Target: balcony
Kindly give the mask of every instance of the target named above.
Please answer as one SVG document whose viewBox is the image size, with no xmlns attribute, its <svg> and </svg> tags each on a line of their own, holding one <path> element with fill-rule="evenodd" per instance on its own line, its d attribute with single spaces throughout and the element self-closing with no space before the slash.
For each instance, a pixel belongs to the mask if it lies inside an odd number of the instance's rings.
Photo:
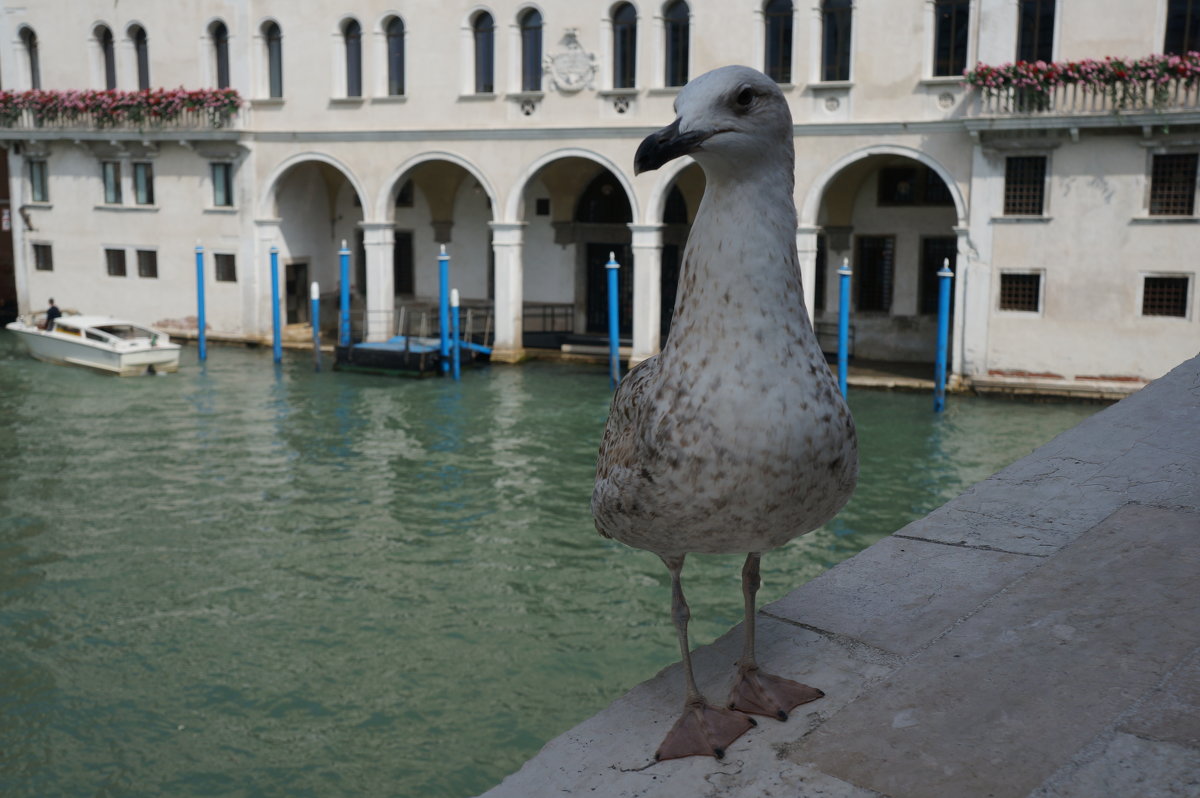
<svg viewBox="0 0 1200 798">
<path fill-rule="evenodd" d="M 1170 114 L 1172 118 L 1200 112 L 1200 51 L 1182 55 L 1152 55 L 1137 59 L 1089 59 L 1067 62 L 1017 62 L 995 66 L 980 64 L 965 74 L 965 82 L 975 93 L 969 114 L 975 117 L 1042 119 L 1049 117 L 1093 118 L 1096 123 L 1143 124 L 1147 118 Z"/>
<path fill-rule="evenodd" d="M 241 126 L 240 108 L 244 104 L 235 89 L 211 89 L 189 90 L 180 88 L 135 91 L 97 90 L 34 90 L 23 92 L 0 91 L 0 139 L 24 139 L 55 138 L 67 134 L 80 138 L 107 137 L 123 138 L 131 136 L 156 138 L 156 133 L 176 137 L 183 133 L 189 138 L 234 138 Z"/>
</svg>

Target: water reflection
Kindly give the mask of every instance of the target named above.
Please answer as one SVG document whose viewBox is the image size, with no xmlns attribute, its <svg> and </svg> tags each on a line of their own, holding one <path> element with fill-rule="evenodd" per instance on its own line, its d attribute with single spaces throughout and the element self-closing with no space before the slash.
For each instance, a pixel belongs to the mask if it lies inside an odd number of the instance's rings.
<svg viewBox="0 0 1200 798">
<path fill-rule="evenodd" d="M 181 373 L 151 380 L 109 378 L 12 356 L 10 335 L 0 334 L 0 704 L 0 795 L 143 793 L 182 796 L 215 794 L 464 796 L 480 792 L 520 765 L 545 742 L 678 657 L 669 623 L 666 572 L 655 557 L 598 537 L 587 512 L 596 452 L 610 397 L 603 368 L 538 365 L 467 372 L 462 380 L 405 381 L 312 370 L 310 356 L 292 352 L 275 368 L 269 352 L 216 347 L 202 370 L 187 348 Z M 835 523 L 763 559 L 766 602 L 921 514 L 1094 411 L 1094 407 L 952 400 L 943 419 L 931 416 L 928 396 L 851 392 L 864 454 L 861 489 Z M 693 557 L 685 570 L 697 643 L 710 640 L 740 620 L 739 557 Z"/>
</svg>

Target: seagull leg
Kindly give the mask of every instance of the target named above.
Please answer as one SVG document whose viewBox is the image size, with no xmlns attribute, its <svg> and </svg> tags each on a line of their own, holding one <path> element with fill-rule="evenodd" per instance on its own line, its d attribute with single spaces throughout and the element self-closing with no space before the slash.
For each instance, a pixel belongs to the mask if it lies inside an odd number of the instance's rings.
<svg viewBox="0 0 1200 798">
<path fill-rule="evenodd" d="M 797 706 L 823 697 L 824 693 L 820 690 L 794 681 L 760 671 L 755 656 L 756 595 L 760 584 L 759 565 L 762 553 L 749 553 L 742 572 L 745 607 L 744 642 L 743 654 L 738 663 L 738 676 L 730 695 L 728 706 L 739 711 L 787 720 L 787 713 Z"/>
<path fill-rule="evenodd" d="M 687 630 L 690 612 L 684 597 L 680 580 L 684 556 L 670 557 L 663 556 L 663 561 L 671 572 L 672 582 L 672 615 L 679 641 L 686 684 L 685 711 L 674 725 L 655 754 L 658 761 L 696 755 L 706 755 L 722 759 L 727 746 L 756 724 L 746 716 L 708 703 L 697 687 L 691 661 Z"/>
</svg>

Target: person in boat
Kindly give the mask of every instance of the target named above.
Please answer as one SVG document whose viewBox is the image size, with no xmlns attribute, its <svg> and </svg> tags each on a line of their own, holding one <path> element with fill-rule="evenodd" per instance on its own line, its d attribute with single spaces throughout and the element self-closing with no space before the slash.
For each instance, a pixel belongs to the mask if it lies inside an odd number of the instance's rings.
<svg viewBox="0 0 1200 798">
<path fill-rule="evenodd" d="M 53 330 L 55 325 L 55 320 L 62 315 L 61 311 L 57 306 L 53 298 L 49 299 L 49 307 L 46 313 L 45 330 L 48 332 Z"/>
</svg>

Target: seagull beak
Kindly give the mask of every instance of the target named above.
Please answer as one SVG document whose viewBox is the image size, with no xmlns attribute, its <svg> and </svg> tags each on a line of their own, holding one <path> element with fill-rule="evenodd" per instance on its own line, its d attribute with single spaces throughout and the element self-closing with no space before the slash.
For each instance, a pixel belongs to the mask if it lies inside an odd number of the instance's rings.
<svg viewBox="0 0 1200 798">
<path fill-rule="evenodd" d="M 700 145 L 711 134 L 701 131 L 680 132 L 680 119 L 677 118 L 672 124 L 648 136 L 639 146 L 634 159 L 634 175 L 657 169 L 673 159 L 696 151 Z"/>
</svg>

